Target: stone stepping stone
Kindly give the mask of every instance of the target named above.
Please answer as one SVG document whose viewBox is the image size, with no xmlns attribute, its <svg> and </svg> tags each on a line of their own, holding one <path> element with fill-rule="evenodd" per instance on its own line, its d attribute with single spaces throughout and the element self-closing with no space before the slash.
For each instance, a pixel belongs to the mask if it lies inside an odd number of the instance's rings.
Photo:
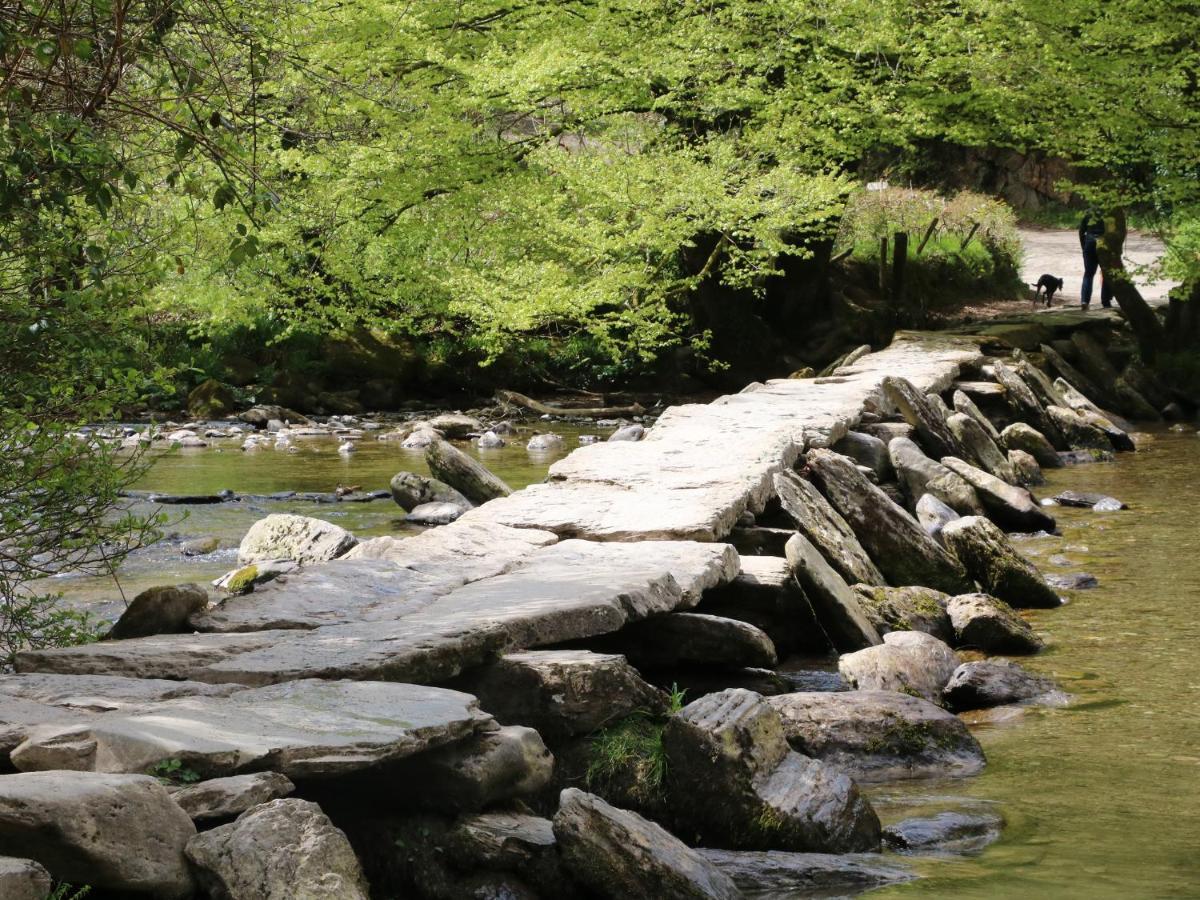
<svg viewBox="0 0 1200 900">
<path fill-rule="evenodd" d="M 74 726 L 39 728 L 10 754 L 14 765 L 23 772 L 62 769 L 115 773 L 144 773 L 163 761 L 175 759 L 205 777 L 217 777 L 270 768 L 291 778 L 337 776 L 374 767 L 463 739 L 492 725 L 492 718 L 478 709 L 476 698 L 456 691 L 408 684 L 307 680 L 237 692 L 226 697 L 196 696 L 158 702 L 144 709 L 111 713 Z"/>
</svg>

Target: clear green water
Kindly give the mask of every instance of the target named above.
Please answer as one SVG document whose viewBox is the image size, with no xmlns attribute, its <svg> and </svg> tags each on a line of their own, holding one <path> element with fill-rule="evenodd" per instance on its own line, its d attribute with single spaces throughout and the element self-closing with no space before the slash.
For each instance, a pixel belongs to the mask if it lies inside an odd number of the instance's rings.
<svg viewBox="0 0 1200 900">
<path fill-rule="evenodd" d="M 120 614 L 122 592 L 127 599 L 151 585 L 185 581 L 208 582 L 235 567 L 237 546 L 252 523 L 271 513 L 287 512 L 317 517 L 337 524 L 360 536 L 415 533 L 421 529 L 404 524 L 404 511 L 389 499 L 362 503 L 318 503 L 299 501 L 245 501 L 218 504 L 160 507 L 172 518 L 165 530 L 171 538 L 132 555 L 121 568 L 118 585 L 110 578 L 68 577 L 50 579 L 49 589 L 63 592 L 68 601 L 111 617 Z M 338 454 L 338 438 L 293 438 L 296 454 L 268 448 L 242 452 L 240 439 L 214 441 L 209 448 L 179 449 L 163 453 L 135 488 L 142 490 L 179 494 L 214 494 L 227 487 L 239 494 L 269 494 L 285 491 L 332 492 L 339 486 L 359 486 L 363 491 L 386 490 L 393 475 L 402 470 L 428 474 L 423 451 L 402 449 L 397 442 L 379 441 L 370 433 L 356 442 L 356 452 L 346 455 Z M 562 423 L 537 423 L 514 436 L 504 448 L 479 450 L 473 444 L 459 443 L 460 448 L 480 460 L 515 489 L 543 479 L 550 464 L 578 446 L 580 434 L 606 434 L 612 429 L 580 428 Z M 565 437 L 562 452 L 533 454 L 524 448 L 531 434 L 551 430 Z M 200 556 L 186 557 L 180 550 L 186 540 L 215 536 L 220 542 L 220 550 Z M 137 503 L 134 509 L 150 510 L 149 504 Z"/>
<path fill-rule="evenodd" d="M 1045 653 L 1021 662 L 1036 671 L 1054 675 L 1078 698 L 1070 708 L 1031 711 L 1014 721 L 975 728 L 990 761 L 983 773 L 969 780 L 879 789 L 887 797 L 950 794 L 995 801 L 1008 824 L 1000 840 L 974 859 L 918 861 L 924 879 L 870 895 L 877 897 L 1030 898 L 1200 898 L 1200 512 L 1196 505 L 1200 462 L 1200 437 L 1158 433 L 1136 454 L 1121 455 L 1116 462 L 1054 471 L 1040 496 L 1068 488 L 1106 492 L 1130 504 L 1129 511 L 1106 513 L 1064 508 L 1056 511 L 1063 536 L 1034 539 L 1021 544 L 1046 572 L 1088 571 L 1099 579 L 1099 588 L 1074 593 L 1062 609 L 1035 612 L 1029 617 L 1050 645 Z M 1065 568 L 1047 560 L 1060 553 L 1073 563 Z M 890 819 L 904 814 L 885 807 Z"/>
</svg>

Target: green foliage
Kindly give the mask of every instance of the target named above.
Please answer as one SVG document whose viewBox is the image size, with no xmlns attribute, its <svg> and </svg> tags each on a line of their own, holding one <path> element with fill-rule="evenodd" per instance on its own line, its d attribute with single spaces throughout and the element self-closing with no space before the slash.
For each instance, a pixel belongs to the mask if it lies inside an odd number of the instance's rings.
<svg viewBox="0 0 1200 900">
<path fill-rule="evenodd" d="M 186 785 L 195 783 L 201 780 L 201 775 L 194 770 L 184 766 L 178 757 L 159 761 L 148 770 L 147 774 L 157 778 L 164 783 L 174 785 Z"/>
<path fill-rule="evenodd" d="M 672 685 L 666 714 L 660 715 L 645 711 L 637 711 L 591 736 L 590 760 L 586 773 L 586 783 L 590 789 L 604 791 L 606 787 L 616 785 L 633 800 L 642 806 L 653 806 L 661 801 L 667 766 L 662 740 L 667 718 L 683 708 L 685 692 Z"/>
<path fill-rule="evenodd" d="M 58 882 L 45 900 L 82 900 L 91 893 L 91 886 L 77 886 L 64 882 Z"/>
</svg>

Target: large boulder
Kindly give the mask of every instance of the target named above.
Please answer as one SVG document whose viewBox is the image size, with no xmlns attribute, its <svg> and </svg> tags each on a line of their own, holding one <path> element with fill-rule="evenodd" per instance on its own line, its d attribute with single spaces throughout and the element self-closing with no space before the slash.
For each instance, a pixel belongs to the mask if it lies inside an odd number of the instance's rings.
<svg viewBox="0 0 1200 900">
<path fill-rule="evenodd" d="M 959 593 L 969 589 L 964 571 L 958 561 L 929 536 L 915 519 L 863 476 L 851 461 L 831 451 L 818 449 L 808 453 L 808 467 L 813 481 L 832 506 L 847 522 L 889 583 L 926 585 L 950 593 Z"/>
<path fill-rule="evenodd" d="M 191 897 L 194 889 L 183 848 L 197 832 L 191 820 L 157 780 L 143 775 L 105 775 L 92 773 L 55 771 L 0 775 L 0 845 L 6 853 L 34 860 L 46 868 L 56 880 L 89 885 L 123 895 L 148 895 L 165 899 Z"/>
<path fill-rule="evenodd" d="M 817 549 L 802 534 L 794 534 L 785 547 L 787 560 L 811 604 L 815 614 L 829 640 L 840 650 L 852 650 L 881 643 L 880 635 L 859 603 L 854 593 L 843 579 L 828 563 Z"/>
<path fill-rule="evenodd" d="M 798 752 L 822 760 L 862 781 L 884 781 L 896 779 L 972 775 L 985 765 L 983 750 L 961 719 L 926 700 L 893 691 L 861 690 L 845 692 L 800 692 L 769 698 L 765 701 L 781 715 L 788 743 Z"/>
<path fill-rule="evenodd" d="M 690 831 L 711 845 L 748 849 L 782 849 L 839 852 L 873 850 L 879 846 L 880 828 L 876 814 L 850 777 L 821 762 L 798 755 L 788 747 L 780 714 L 754 692 L 732 689 L 698 699 L 671 717 L 663 734 L 669 805 Z"/>
<path fill-rule="evenodd" d="M 1036 653 L 1045 646 L 1028 623 L 1003 601 L 984 593 L 972 593 L 949 598 L 945 608 L 953 627 L 955 646 L 972 647 L 988 653 L 1002 654 L 1011 653 Z"/>
<path fill-rule="evenodd" d="M 51 895 L 53 881 L 48 871 L 40 864 L 33 860 L 4 856 L 0 856 L 0 896 L 8 900 L 47 900 Z"/>
<path fill-rule="evenodd" d="M 802 534 L 819 549 L 826 559 L 848 583 L 886 584 L 883 576 L 864 549 L 851 528 L 812 484 L 790 470 L 774 475 L 774 486 L 784 511 Z"/>
<path fill-rule="evenodd" d="M 850 431 L 833 445 L 832 449 L 854 460 L 872 471 L 877 482 L 888 481 L 892 475 L 892 466 L 886 443 L 876 436 L 856 431 Z"/>
<path fill-rule="evenodd" d="M 425 457 L 432 476 L 455 489 L 470 501 L 479 504 L 495 498 L 507 496 L 512 493 L 512 489 L 484 466 L 444 440 L 436 440 L 428 446 Z"/>
<path fill-rule="evenodd" d="M 438 414 L 428 421 L 428 426 L 444 435 L 448 439 L 459 440 L 468 438 L 472 434 L 483 432 L 483 425 L 478 419 L 456 412 Z"/>
<path fill-rule="evenodd" d="M 1105 431 L 1090 422 L 1081 414 L 1069 408 L 1058 406 L 1047 406 L 1047 413 L 1062 433 L 1068 445 L 1073 449 L 1113 450 L 1115 446 Z"/>
<path fill-rule="evenodd" d="M 508 654 L 491 664 L 478 668 L 459 679 L 456 686 L 478 698 L 480 705 L 505 724 L 520 724 L 532 727 L 549 740 L 591 733 L 637 710 L 665 713 L 669 699 L 663 692 L 645 682 L 637 671 L 621 655 L 596 653 L 584 650 L 535 650 Z"/>
<path fill-rule="evenodd" d="M 960 662 L 953 650 L 942 641 L 922 632 L 893 632 L 884 636 L 884 644 L 840 656 L 838 665 L 839 671 L 856 690 L 896 691 L 921 697 L 931 702 L 939 702 L 942 691 Z"/>
<path fill-rule="evenodd" d="M 1001 433 L 1002 445 L 1010 451 L 1019 450 L 1030 454 L 1040 466 L 1047 468 L 1061 468 L 1063 464 L 1052 444 L 1038 431 L 1028 424 L 1021 422 L 1016 422 L 1007 426 Z"/>
<path fill-rule="evenodd" d="M 295 790 L 294 784 L 284 775 L 274 772 L 258 772 L 207 780 L 175 790 L 170 796 L 195 821 L 217 820 L 233 818 L 255 806 L 287 796 Z"/>
<path fill-rule="evenodd" d="M 1089 397 L 1096 398 L 1107 401 L 1110 397 L 1078 369 L 1067 360 L 1053 347 L 1047 344 L 1042 344 L 1039 348 L 1045 360 L 1061 377 L 1055 380 L 1055 386 L 1061 395 L 1066 395 L 1061 384 L 1066 384 L 1074 390 L 1081 391 Z"/>
<path fill-rule="evenodd" d="M 187 844 L 186 852 L 210 896 L 242 900 L 369 900 L 368 888 L 362 869 L 345 834 L 334 826 L 317 804 L 297 799 L 279 799 L 255 807 L 240 815 L 235 821 L 196 835 Z"/>
<path fill-rule="evenodd" d="M 561 793 L 559 809 L 553 820 L 553 831 L 565 866 L 574 877 L 600 897 L 622 900 L 639 897 L 673 900 L 737 900 L 741 895 L 731 880 L 706 859 L 659 826 L 630 811 L 615 808 L 598 797 L 569 787 Z"/>
<path fill-rule="evenodd" d="M 881 381 L 885 399 L 897 409 L 908 424 L 914 428 L 921 444 L 933 456 L 937 458 L 948 455 L 962 455 L 963 449 L 947 425 L 940 409 L 935 406 L 906 379 L 888 376 Z"/>
<path fill-rule="evenodd" d="M 1005 534 L 986 518 L 975 516 L 962 518 L 945 526 L 942 535 L 946 544 L 966 567 L 972 578 L 978 582 L 986 592 L 1018 608 L 1036 607 L 1053 608 L 1061 604 L 1059 597 L 1034 566 L 1017 552 Z"/>
<path fill-rule="evenodd" d="M 431 503 L 450 503 L 465 509 L 470 508 L 472 504 L 460 492 L 438 480 L 407 471 L 400 471 L 392 478 L 389 487 L 393 499 L 405 512 L 410 512 L 417 507 Z"/>
<path fill-rule="evenodd" d="M 238 563 L 242 566 L 263 561 L 289 559 L 301 564 L 324 562 L 342 556 L 357 544 L 357 539 L 349 532 L 341 527 L 319 519 L 289 514 L 272 514 L 254 523 L 241 542 L 238 552 Z"/>
<path fill-rule="evenodd" d="M 960 459 L 952 457 L 944 457 L 942 463 L 971 484 L 982 501 L 988 516 L 1002 526 L 1015 531 L 1032 532 L 1042 530 L 1052 533 L 1056 526 L 1055 518 L 1044 511 L 1027 489 L 1006 482 Z"/>
<path fill-rule="evenodd" d="M 773 667 L 778 661 L 774 644 L 765 632 L 750 623 L 708 614 L 688 612 L 676 612 L 650 618 L 632 625 L 596 642 L 604 649 L 621 653 L 640 669 L 659 669 L 687 665 L 713 665 L 737 667 Z"/>
<path fill-rule="evenodd" d="M 237 400 L 233 388 L 210 377 L 202 382 L 188 394 L 187 409 L 189 416 L 200 419 L 214 419 L 226 417 L 236 408 Z"/>
<path fill-rule="evenodd" d="M 922 495 L 930 494 L 961 515 L 982 514 L 984 508 L 980 499 L 971 485 L 947 467 L 927 456 L 915 442 L 904 438 L 897 438 L 890 443 L 888 449 L 900 484 L 909 503 L 914 505 Z"/>
<path fill-rule="evenodd" d="M 961 413 L 953 413 L 947 419 L 947 424 L 973 458 L 985 470 L 994 476 L 1010 484 L 1015 483 L 1015 474 L 1009 461 L 997 444 L 973 418 Z"/>
<path fill-rule="evenodd" d="M 1009 449 L 1008 458 L 1014 472 L 1016 484 L 1026 487 L 1045 484 L 1045 479 L 1038 461 L 1030 454 L 1020 449 Z M 1056 454 L 1055 459 L 1062 465 Z"/>
<path fill-rule="evenodd" d="M 919 586 L 887 587 L 855 584 L 853 588 L 867 616 L 880 634 L 899 631 L 922 631 L 948 643 L 953 640 L 953 630 L 945 607 L 949 596 L 941 592 Z"/>
<path fill-rule="evenodd" d="M 196 584 L 186 584 L 151 587 L 136 595 L 107 634 L 107 639 L 125 639 L 165 633 L 178 633 L 192 630 L 188 626 L 188 617 L 208 607 L 208 593 Z"/>
<path fill-rule="evenodd" d="M 944 689 L 943 699 L 950 708 L 959 711 L 978 709 L 1010 704 L 1023 704 L 1064 705 L 1066 696 L 1051 679 L 1033 674 L 1017 664 L 1004 660 L 966 662 L 956 670 Z"/>
</svg>

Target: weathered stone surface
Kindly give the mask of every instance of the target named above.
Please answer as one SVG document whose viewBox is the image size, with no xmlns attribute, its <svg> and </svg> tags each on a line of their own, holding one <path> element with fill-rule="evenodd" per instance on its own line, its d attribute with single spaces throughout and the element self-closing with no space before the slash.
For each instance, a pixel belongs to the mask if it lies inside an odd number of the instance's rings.
<svg viewBox="0 0 1200 900">
<path fill-rule="evenodd" d="M 815 450 L 808 453 L 808 466 L 814 482 L 833 507 L 842 515 L 887 580 L 893 584 L 921 584 L 956 594 L 967 589 L 965 574 L 959 563 L 923 530 L 917 521 L 859 473 L 850 461 L 830 451 Z"/>
<path fill-rule="evenodd" d="M 186 852 L 210 896 L 247 900 L 368 900 L 368 887 L 360 865 L 345 834 L 335 827 L 317 804 L 297 799 L 279 799 L 250 809 L 233 822 L 199 834 L 187 843 Z"/>
<path fill-rule="evenodd" d="M 736 900 L 741 896 L 733 882 L 710 862 L 659 826 L 630 811 L 615 808 L 593 795 L 569 787 L 561 793 L 559 809 L 553 820 L 553 830 L 565 865 L 577 879 L 601 897 L 623 900 L 634 897 L 653 897 L 665 900 Z"/>
<path fill-rule="evenodd" d="M 887 446 L 893 440 L 898 437 L 915 440 L 915 429 L 906 422 L 894 422 L 889 421 L 859 425 L 862 432 L 880 439 Z"/>
<path fill-rule="evenodd" d="M 907 422 L 915 429 L 921 445 L 933 456 L 938 458 L 948 455 L 960 455 L 964 450 L 948 427 L 940 410 L 906 380 L 889 376 L 883 379 L 883 392 L 887 401 L 896 407 Z"/>
<path fill-rule="evenodd" d="M 1090 334 L 1083 330 L 1077 330 L 1071 334 L 1070 339 L 1075 346 L 1079 365 L 1097 385 L 1110 385 L 1114 383 L 1119 374 L 1109 359 L 1103 346 Z"/>
<path fill-rule="evenodd" d="M 285 776 L 276 772 L 257 772 L 207 780 L 173 791 L 170 797 L 195 821 L 232 818 L 255 806 L 287 796 L 295 790 L 294 784 Z"/>
<path fill-rule="evenodd" d="M 1099 583 L 1097 578 L 1090 574 L 1081 572 L 1063 575 L 1053 574 L 1044 576 L 1048 583 L 1057 590 L 1086 590 L 1096 588 Z"/>
<path fill-rule="evenodd" d="M 144 772 L 163 760 L 176 759 L 206 777 L 224 776 L 268 767 L 294 778 L 338 775 L 362 770 L 460 740 L 491 724 L 491 718 L 479 710 L 474 697 L 454 691 L 408 684 L 307 680 L 236 692 L 226 697 L 199 696 L 163 701 L 141 709 L 114 712 L 73 726 L 48 726 L 37 729 L 11 753 L 14 766 L 23 771 L 55 769 L 117 773 Z"/>
<path fill-rule="evenodd" d="M 1061 394 L 1065 394 L 1059 381 L 1088 397 L 1107 399 L 1106 392 L 1103 391 L 1086 376 L 1070 363 L 1055 349 L 1044 343 L 1039 348 L 1047 362 L 1061 377 L 1056 380 L 1056 386 Z"/>
<path fill-rule="evenodd" d="M 874 811 L 850 778 L 816 760 L 807 759 L 789 749 L 779 713 L 756 693 L 734 689 L 709 695 L 691 703 L 669 720 L 662 739 L 669 773 L 669 800 L 686 820 L 688 826 L 706 842 L 744 849 L 783 849 L 840 852 L 875 849 L 879 842 L 879 823 Z"/>
<path fill-rule="evenodd" d="M 953 630 L 945 608 L 948 596 L 941 592 L 917 586 L 889 587 L 854 585 L 853 588 L 865 613 L 880 634 L 898 631 L 922 631 L 948 643 L 953 640 Z"/>
<path fill-rule="evenodd" d="M 407 471 L 401 471 L 392 478 L 389 487 L 393 499 L 405 512 L 410 512 L 417 507 L 429 503 L 450 503 L 465 509 L 473 505 L 460 492 L 438 480 Z"/>
<path fill-rule="evenodd" d="M 507 496 L 512 493 L 511 488 L 480 463 L 447 442 L 439 440 L 429 445 L 426 451 L 426 462 L 433 477 L 453 488 L 473 503 L 483 503 L 489 500 Z"/>
<path fill-rule="evenodd" d="M 988 516 L 1002 526 L 1011 530 L 1030 532 L 1042 530 L 1052 532 L 1056 526 L 1055 519 L 1044 510 L 1026 489 L 1003 481 L 995 476 L 973 466 L 963 460 L 946 456 L 941 462 L 970 484 L 982 501 Z"/>
<path fill-rule="evenodd" d="M 885 442 L 872 435 L 856 431 L 850 431 L 840 440 L 833 445 L 833 450 L 854 460 L 872 471 L 876 481 L 886 481 L 892 477 L 892 465 Z"/>
<path fill-rule="evenodd" d="M 1037 607 L 1052 608 L 1061 604 L 1060 599 L 1033 565 L 1016 551 L 1004 533 L 995 525 L 984 517 L 965 517 L 945 526 L 942 536 L 947 545 L 963 563 L 972 577 L 990 594 L 1017 608 Z"/>
<path fill-rule="evenodd" d="M 885 843 L 899 852 L 920 853 L 933 853 L 959 856 L 979 853 L 988 845 L 999 839 L 1003 825 L 1003 818 L 996 812 L 979 810 L 973 811 L 948 810 L 929 817 L 915 817 L 887 826 L 884 830 Z"/>
<path fill-rule="evenodd" d="M 1016 422 L 1006 427 L 1001 434 L 1003 445 L 1010 451 L 1019 450 L 1031 455 L 1041 467 L 1054 468 L 1062 467 L 1063 463 L 1051 443 L 1038 431 L 1026 423 Z"/>
<path fill-rule="evenodd" d="M 1033 456 L 1025 451 L 1011 448 L 1008 452 L 1008 458 L 1013 470 L 1016 479 L 1015 483 L 1022 486 L 1037 486 L 1045 483 L 1045 478 L 1038 462 Z"/>
<path fill-rule="evenodd" d="M 994 476 L 1010 484 L 1015 483 L 1015 474 L 1010 463 L 1004 453 L 974 419 L 961 413 L 953 413 L 947 419 L 947 425 L 974 459 L 985 470 Z"/>
<path fill-rule="evenodd" d="M 1113 452 L 1109 451 L 1091 449 L 1093 450 L 1079 450 L 1061 451 L 1058 455 L 1063 466 L 1085 465 L 1103 462 L 1112 462 L 1115 458 Z"/>
<path fill-rule="evenodd" d="M 788 900 L 792 898 L 852 896 L 884 885 L 901 883 L 914 879 L 917 875 L 904 865 L 876 854 L 830 854 L 771 851 L 737 851 L 701 849 L 699 853 L 732 878 L 746 900 Z"/>
<path fill-rule="evenodd" d="M 543 650 L 507 654 L 494 663 L 475 670 L 459 679 L 454 686 L 477 697 L 481 707 L 505 724 L 519 724 L 531 726 L 548 739 L 591 733 L 639 709 L 662 713 L 668 707 L 665 693 L 646 683 L 623 656 L 579 650 Z"/>
<path fill-rule="evenodd" d="M 340 527 L 318 519 L 290 514 L 272 514 L 253 524 L 239 546 L 238 563 L 243 566 L 260 561 L 290 559 L 302 564 L 322 562 L 342 556 L 356 544 L 357 540 L 351 533 Z"/>
<path fill-rule="evenodd" d="M 1095 411 L 1089 408 L 1073 408 L 1076 415 L 1089 425 L 1101 431 L 1107 438 L 1113 450 L 1124 452 L 1131 452 L 1136 450 L 1136 445 L 1126 428 L 1119 425 L 1114 421 L 1111 415 Z"/>
<path fill-rule="evenodd" d="M 716 665 L 735 667 L 772 667 L 778 662 L 776 650 L 769 636 L 760 629 L 746 622 L 713 615 L 688 612 L 677 612 L 636 623 L 600 641 L 601 648 L 624 654 L 638 668 L 665 668 L 687 664 Z"/>
<path fill-rule="evenodd" d="M 76 772 L 42 772 L 0 775 L 0 845 L 6 853 L 34 860 L 46 868 L 55 879 L 129 894 L 181 899 L 192 896 L 193 883 L 184 855 L 184 845 L 196 834 L 193 823 L 155 779 L 141 775 L 106 775 Z"/>
<path fill-rule="evenodd" d="M 541 434 L 536 434 L 530 437 L 526 444 L 526 449 L 532 453 L 547 453 L 559 451 L 564 445 L 564 440 L 561 435 L 554 433 L 545 433 Z"/>
<path fill-rule="evenodd" d="M 964 663 L 954 673 L 944 690 L 943 697 L 949 707 L 959 711 L 993 707 L 1006 704 L 1031 703 L 1056 706 L 1065 704 L 1068 698 L 1051 680 L 1029 672 L 1017 664 L 1004 660 L 989 660 Z"/>
<path fill-rule="evenodd" d="M 1086 413 L 1102 418 L 1124 433 L 1132 430 L 1132 425 L 1126 420 L 1106 409 L 1101 408 L 1087 396 L 1063 378 L 1059 378 L 1054 381 L 1055 386 L 1063 400 L 1063 405 L 1082 413 Z M 1098 393 L 1090 396 L 1100 396 Z M 1120 447 L 1116 449 L 1127 449 Z"/>
<path fill-rule="evenodd" d="M 468 513 L 467 518 L 551 530 L 561 535 L 604 540 L 690 539 L 709 541 L 725 539 L 743 512 L 761 512 L 773 495 L 772 475 L 793 465 L 803 446 L 827 446 L 839 440 L 868 404 L 879 400 L 880 383 L 885 375 L 903 375 L 922 393 L 948 388 L 960 365 L 980 359 L 980 352 L 971 342 L 939 334 L 900 334 L 886 350 L 863 357 L 847 371 L 829 379 L 773 380 L 750 392 L 730 395 L 706 405 L 692 404 L 668 408 L 642 441 L 632 445 L 601 442 L 580 448 L 551 466 L 548 484 L 535 485 Z M 729 453 L 730 434 L 738 435 L 738 453 Z"/>
<path fill-rule="evenodd" d="M 1103 430 L 1087 421 L 1083 416 L 1068 408 L 1049 405 L 1047 412 L 1065 438 L 1068 445 L 1074 449 L 1087 449 L 1110 450 L 1114 448 L 1108 436 Z"/>
<path fill-rule="evenodd" d="M 519 871 L 536 870 L 542 866 L 557 867 L 557 844 L 551 820 L 526 813 L 504 810 L 467 815 L 457 822 L 451 834 L 448 849 L 453 859 L 468 869 L 482 868 Z"/>
<path fill-rule="evenodd" d="M 8 900 L 47 900 L 52 890 L 52 879 L 48 871 L 40 864 L 33 860 L 4 856 L 0 856 L 0 896 Z"/>
<path fill-rule="evenodd" d="M 957 512 L 933 495 L 927 493 L 922 495 L 916 504 L 915 512 L 918 522 L 928 534 L 940 543 L 942 530 L 945 524 L 961 517 Z"/>
<path fill-rule="evenodd" d="M 871 560 L 851 528 L 813 485 L 793 472 L 782 472 L 775 476 L 774 483 L 783 509 L 809 541 L 819 549 L 826 560 L 848 583 L 885 584 L 883 575 Z"/>
<path fill-rule="evenodd" d="M 946 609 L 953 627 L 956 646 L 976 648 L 988 653 L 1036 653 L 1045 646 L 1029 624 L 1003 601 L 984 593 L 973 593 L 948 598 Z"/>
<path fill-rule="evenodd" d="M 111 639 L 138 637 L 155 634 L 174 633 L 187 630 L 187 620 L 189 616 L 207 606 L 208 596 L 204 589 L 193 583 L 148 588 L 134 597 L 107 635 Z"/>
<path fill-rule="evenodd" d="M 458 440 L 465 439 L 472 435 L 483 431 L 483 425 L 478 419 L 459 413 L 451 412 L 439 414 L 428 421 L 428 425 L 435 430 L 441 432 L 447 439 Z"/>
<path fill-rule="evenodd" d="M 943 641 L 921 632 L 893 632 L 884 636 L 884 643 L 880 646 L 842 655 L 837 668 L 856 690 L 895 691 L 921 697 L 932 702 L 940 701 L 942 690 L 960 663 L 957 656 Z"/>
<path fill-rule="evenodd" d="M 982 748 L 960 719 L 928 701 L 893 691 L 879 690 L 860 690 L 845 692 L 792 693 L 766 700 L 781 715 L 787 740 L 796 751 L 824 761 L 862 781 L 883 781 L 905 778 L 959 776 L 977 773 L 986 764 Z"/>
<path fill-rule="evenodd" d="M 0 675 L 0 710 L 10 703 L 9 698 L 19 698 L 82 713 L 100 713 L 139 707 L 161 701 L 195 696 L 224 697 L 240 689 L 241 685 L 210 685 L 196 682 L 98 675 L 32 674 Z"/>
<path fill-rule="evenodd" d="M 787 560 L 804 590 L 823 629 L 838 650 L 851 650 L 880 643 L 881 638 L 850 588 L 807 538 L 797 533 L 788 542 L 786 548 Z"/>
<path fill-rule="evenodd" d="M 1042 369 L 1035 365 L 1023 351 L 1017 350 L 1013 355 L 1015 370 L 1035 394 L 1044 406 L 1063 405 L 1064 399 L 1052 380 Z"/>
<path fill-rule="evenodd" d="M 606 439 L 610 442 L 621 441 L 635 442 L 643 439 L 646 433 L 644 426 L 638 423 L 633 423 L 617 429 Z"/>
<path fill-rule="evenodd" d="M 967 394 L 960 390 L 956 390 L 952 398 L 955 411 L 971 417 L 996 445 L 1001 442 L 1000 434 L 991 421 L 979 408 L 975 402 Z"/>
<path fill-rule="evenodd" d="M 441 526 L 449 524 L 455 521 L 469 508 L 453 503 L 446 503 L 440 502 L 422 504 L 412 509 L 405 518 L 406 522 L 416 525 Z"/>
<path fill-rule="evenodd" d="M 1016 371 L 1001 360 L 996 360 L 993 364 L 996 380 L 1005 387 L 1008 399 L 1021 419 L 1028 422 L 1040 432 L 1056 447 L 1065 448 L 1065 440 L 1033 391 Z"/>
<path fill-rule="evenodd" d="M 479 810 L 496 803 L 533 794 L 548 786 L 553 775 L 554 759 L 538 732 L 528 727 L 510 725 L 489 731 L 483 731 L 453 745 L 410 758 L 393 775 L 409 803 L 439 810 Z"/>
<path fill-rule="evenodd" d="M 926 456 L 915 442 L 898 437 L 889 444 L 889 451 L 897 476 L 909 503 L 914 505 L 924 494 L 930 494 L 961 515 L 983 514 L 982 502 L 970 484 L 944 465 Z"/>
</svg>

